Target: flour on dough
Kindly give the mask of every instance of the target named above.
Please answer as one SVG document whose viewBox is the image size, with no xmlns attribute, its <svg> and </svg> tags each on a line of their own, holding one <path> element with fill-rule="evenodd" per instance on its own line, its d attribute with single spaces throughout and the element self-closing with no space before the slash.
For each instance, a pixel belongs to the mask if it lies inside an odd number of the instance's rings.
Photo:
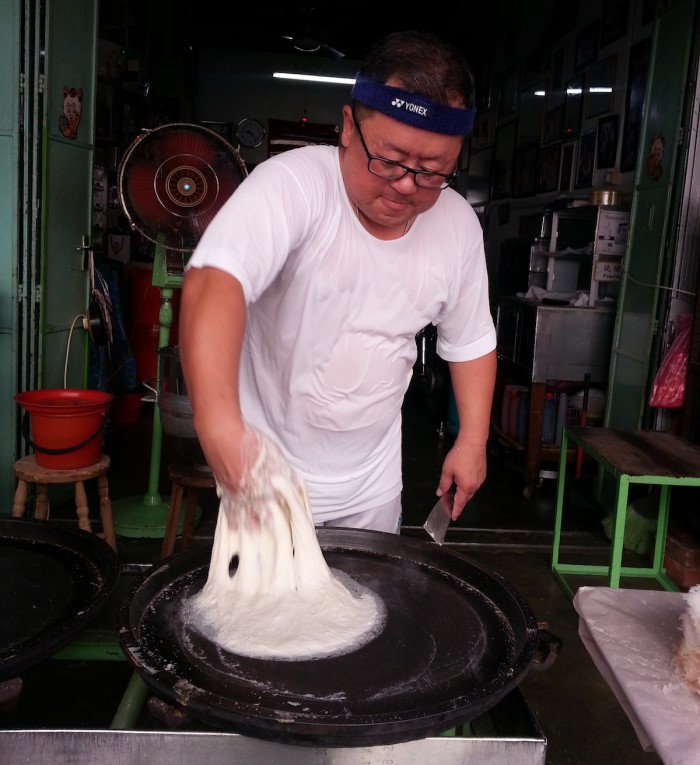
<svg viewBox="0 0 700 765">
<path fill-rule="evenodd" d="M 252 498 L 258 504 L 255 522 L 238 495 L 220 494 L 220 505 L 207 581 L 201 592 L 191 599 L 192 613 L 188 618 L 191 624 L 227 650 L 242 655 L 283 660 L 297 660 L 345 654 L 357 649 L 378 635 L 384 627 L 386 608 L 377 595 L 340 572 L 333 572 L 327 565 L 318 542 L 305 488 L 299 480 L 295 480 L 281 455 L 269 448 L 259 463 L 258 485 L 266 487 L 265 497 Z M 235 556 L 239 560 L 234 574 L 230 575 L 230 563 Z M 236 528 L 229 526 L 229 518 L 236 518 Z"/>
</svg>

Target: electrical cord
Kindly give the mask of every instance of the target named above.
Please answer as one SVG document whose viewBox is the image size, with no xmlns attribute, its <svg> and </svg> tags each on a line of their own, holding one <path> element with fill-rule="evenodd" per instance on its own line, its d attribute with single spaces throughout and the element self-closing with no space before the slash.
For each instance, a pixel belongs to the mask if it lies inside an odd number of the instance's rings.
<svg viewBox="0 0 700 765">
<path fill-rule="evenodd" d="M 64 371 L 63 380 L 64 388 L 67 388 L 67 374 L 72 335 L 76 325 L 77 321 L 82 319 L 84 329 L 88 331 L 88 317 L 83 314 L 78 314 L 72 321 L 68 337 L 66 353 L 64 365 Z"/>
<path fill-rule="evenodd" d="M 652 283 L 644 282 L 633 277 L 629 271 L 629 270 L 623 267 L 622 271 L 627 275 L 628 279 L 639 286 L 641 286 L 664 291 L 677 293 L 695 298 L 697 296 L 695 292 L 684 290 L 680 288 L 672 286 L 667 286 L 656 283 Z"/>
</svg>

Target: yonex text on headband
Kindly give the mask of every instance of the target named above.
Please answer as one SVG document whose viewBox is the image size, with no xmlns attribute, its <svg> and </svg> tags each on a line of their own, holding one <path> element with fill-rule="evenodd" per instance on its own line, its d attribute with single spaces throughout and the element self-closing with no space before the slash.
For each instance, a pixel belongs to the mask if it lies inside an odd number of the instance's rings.
<svg viewBox="0 0 700 765">
<path fill-rule="evenodd" d="M 382 113 L 406 124 L 433 132 L 450 135 L 470 135 L 476 110 L 451 107 L 437 103 L 423 96 L 406 91 L 400 88 L 385 85 L 358 75 L 351 94 L 353 99 Z"/>
</svg>

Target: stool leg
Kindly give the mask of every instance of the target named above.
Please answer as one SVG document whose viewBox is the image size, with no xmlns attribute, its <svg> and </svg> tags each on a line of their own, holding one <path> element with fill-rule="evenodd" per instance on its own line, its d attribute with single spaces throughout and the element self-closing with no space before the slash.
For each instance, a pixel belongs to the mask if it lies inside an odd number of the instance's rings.
<svg viewBox="0 0 700 765">
<path fill-rule="evenodd" d="M 116 551 L 116 539 L 113 522 L 112 507 L 111 500 L 109 493 L 108 479 L 106 473 L 97 477 L 97 484 L 100 506 L 100 514 L 104 540 Z"/>
<path fill-rule="evenodd" d="M 37 495 L 35 504 L 34 517 L 41 520 L 45 520 L 48 518 L 49 512 L 48 485 L 39 483 L 37 486 Z"/>
<path fill-rule="evenodd" d="M 24 479 L 19 479 L 14 496 L 13 502 L 12 513 L 12 517 L 23 517 L 26 510 L 27 487 L 27 483 Z"/>
<path fill-rule="evenodd" d="M 193 487 L 189 487 L 187 494 L 185 515 L 181 540 L 181 551 L 189 547 L 191 542 L 195 524 L 196 512 L 198 500 L 198 490 Z"/>
<path fill-rule="evenodd" d="M 172 554 L 174 550 L 175 541 L 179 519 L 183 493 L 183 487 L 177 484 L 173 484 L 168 516 L 161 553 L 161 557 L 164 558 Z"/>
<path fill-rule="evenodd" d="M 78 519 L 78 524 L 80 528 L 91 533 L 91 526 L 89 518 L 89 509 L 84 484 L 82 481 L 75 481 L 75 495 L 76 511 Z"/>
</svg>

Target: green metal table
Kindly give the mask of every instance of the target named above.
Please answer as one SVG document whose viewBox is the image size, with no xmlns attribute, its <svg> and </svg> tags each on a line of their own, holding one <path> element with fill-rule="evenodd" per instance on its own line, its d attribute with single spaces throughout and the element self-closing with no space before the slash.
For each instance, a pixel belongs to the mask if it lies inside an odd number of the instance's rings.
<svg viewBox="0 0 700 765">
<path fill-rule="evenodd" d="M 573 591 L 566 579 L 567 575 L 605 577 L 609 587 L 619 588 L 621 577 L 653 579 L 666 590 L 677 591 L 679 587 L 665 574 L 664 563 L 671 486 L 689 486 L 700 487 L 700 447 L 670 432 L 616 429 L 597 427 L 565 427 L 562 434 L 557 483 L 555 522 L 551 568 L 555 576 L 569 596 L 573 598 Z M 614 513 L 609 561 L 608 565 L 597 565 L 560 562 L 560 548 L 563 516 L 567 449 L 571 446 L 578 447 L 601 467 L 603 473 L 612 476 L 615 483 Z M 632 484 L 645 484 L 659 487 L 659 511 L 652 560 L 649 566 L 622 566 L 624 536 L 629 489 Z"/>
</svg>

